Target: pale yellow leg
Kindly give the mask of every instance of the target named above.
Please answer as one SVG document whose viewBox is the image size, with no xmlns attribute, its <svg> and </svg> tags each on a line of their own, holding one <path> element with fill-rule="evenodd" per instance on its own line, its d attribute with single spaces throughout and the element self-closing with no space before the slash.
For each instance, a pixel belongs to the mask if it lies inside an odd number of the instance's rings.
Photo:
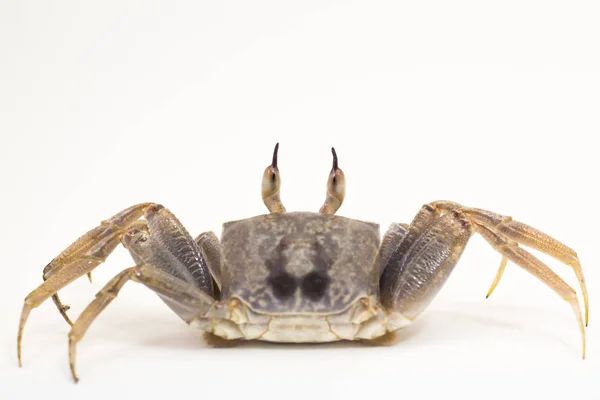
<svg viewBox="0 0 600 400">
<path fill-rule="evenodd" d="M 575 314 L 579 327 L 582 339 L 582 355 L 585 359 L 586 351 L 586 344 L 585 327 L 577 298 L 576 292 L 563 280 L 541 261 L 534 256 L 518 246 L 518 243 L 505 238 L 488 228 L 481 225 L 476 224 L 476 229 L 492 247 L 506 258 L 519 266 L 536 277 L 548 286 L 564 300 L 570 304 Z"/>
<path fill-rule="evenodd" d="M 196 315 L 200 316 L 206 314 L 215 300 L 210 296 L 191 284 L 181 280 L 160 269 L 147 265 L 141 265 L 136 267 L 128 268 L 117 275 L 106 284 L 98 293 L 95 298 L 80 315 L 74 324 L 69 334 L 69 362 L 72 375 L 76 383 L 79 379 L 75 370 L 76 345 L 83 337 L 95 319 L 117 296 L 119 292 L 127 281 L 131 280 L 141 283 L 180 306 L 190 310 Z"/>
<path fill-rule="evenodd" d="M 589 320 L 589 304 L 588 293 L 582 269 L 577 253 L 572 249 L 559 241 L 544 233 L 528 225 L 514 220 L 510 217 L 480 209 L 465 207 L 459 204 L 447 201 L 439 201 L 432 203 L 437 207 L 444 210 L 459 210 L 465 214 L 469 219 L 476 223 L 486 227 L 518 243 L 540 251 L 571 267 L 576 275 L 583 296 L 585 316 L 585 324 L 587 327 Z"/>
<path fill-rule="evenodd" d="M 123 235 L 130 226 L 155 205 L 151 203 L 142 203 L 126 209 L 122 211 L 86 233 L 61 253 L 44 268 L 44 282 L 34 290 L 25 298 L 18 331 L 17 344 L 17 349 L 19 365 L 22 365 L 21 352 L 21 346 L 24 327 L 31 310 L 39 306 L 51 296 L 60 312 L 68 323 L 73 325 L 66 313 L 68 306 L 63 305 L 58 296 L 57 292 L 78 278 L 89 273 L 104 261 L 119 244 Z"/>
<path fill-rule="evenodd" d="M 502 257 L 501 263 L 494 279 L 491 286 L 486 295 L 486 298 L 489 298 L 493 291 L 494 291 L 500 280 L 503 275 L 505 268 L 507 264 L 508 260 L 506 257 Z"/>
</svg>

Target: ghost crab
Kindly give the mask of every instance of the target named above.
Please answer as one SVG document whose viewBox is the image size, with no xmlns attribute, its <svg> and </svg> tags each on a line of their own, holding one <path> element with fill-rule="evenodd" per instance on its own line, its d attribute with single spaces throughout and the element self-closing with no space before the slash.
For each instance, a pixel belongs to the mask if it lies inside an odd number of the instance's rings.
<svg viewBox="0 0 600 400">
<path fill-rule="evenodd" d="M 194 240 L 171 212 L 159 204 L 142 203 L 123 210 L 83 235 L 48 264 L 43 271 L 44 282 L 25 298 L 18 333 L 18 358 L 20 366 L 22 333 L 30 312 L 51 297 L 64 318 L 72 327 L 69 335 L 69 362 L 74 381 L 78 380 L 75 370 L 75 347 L 99 313 L 114 299 L 128 280 L 139 282 L 156 292 L 164 302 L 188 324 L 225 340 L 243 339 L 277 342 L 328 342 L 342 340 L 373 340 L 410 324 L 428 305 L 444 284 L 460 257 L 471 235 L 477 231 L 502 257 L 500 267 L 488 294 L 496 287 L 509 260 L 538 278 L 571 305 L 579 325 L 585 358 L 585 327 L 576 292 L 547 266 L 518 245 L 526 245 L 549 255 L 573 268 L 583 294 L 586 326 L 588 321 L 588 294 L 579 260 L 575 251 L 536 229 L 505 216 L 447 201 L 437 201 L 423 205 L 410 225 L 397 223 L 391 225 L 380 242 L 379 225 L 334 215 L 344 200 L 345 178 L 333 148 L 333 165 L 328 178 L 326 200 L 319 213 L 286 211 L 279 197 L 281 180 L 277 164 L 278 144 L 271 163 L 263 173 L 262 198 L 270 213 L 224 224 L 221 242 L 212 231 L 201 234 Z M 121 242 L 131 253 L 136 265 L 121 272 L 106 284 L 73 324 L 56 292 L 73 281 L 99 266 Z"/>
</svg>

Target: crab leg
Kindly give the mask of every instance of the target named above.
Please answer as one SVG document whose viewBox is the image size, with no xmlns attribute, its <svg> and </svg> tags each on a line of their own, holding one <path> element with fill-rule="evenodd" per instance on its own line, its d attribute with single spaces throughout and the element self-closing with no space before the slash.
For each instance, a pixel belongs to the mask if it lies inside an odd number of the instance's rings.
<svg viewBox="0 0 600 400">
<path fill-rule="evenodd" d="M 67 266 L 84 258 L 96 257 L 88 253 L 95 248 L 102 247 L 106 240 L 110 240 L 124 231 L 131 224 L 144 215 L 145 210 L 155 203 L 142 203 L 128 208 L 118 213 L 112 217 L 104 221 L 98 226 L 92 229 L 83 235 L 74 242 L 49 263 L 44 269 L 44 278 L 48 279 Z M 114 250 L 113 246 L 110 251 Z"/>
<path fill-rule="evenodd" d="M 53 274 L 62 269 L 71 269 L 75 267 L 71 263 L 83 263 L 93 260 L 94 256 L 89 254 L 82 254 L 82 252 L 86 247 L 85 245 L 75 254 L 71 254 L 66 258 L 73 260 L 70 264 L 67 260 L 66 265 L 64 260 L 58 260 L 62 255 L 84 238 L 89 240 L 89 236 L 94 237 L 93 233 L 97 230 L 101 230 L 104 226 L 100 225 L 87 233 L 56 258 L 49 263 L 44 269 L 43 274 L 43 280 L 45 281 L 49 279 Z M 66 312 L 71 308 L 67 305 L 63 305 L 57 293 L 54 293 L 51 297 L 58 310 L 68 324 L 72 326 L 72 322 Z M 148 230 L 145 221 L 134 221 L 128 228 L 129 231 L 134 230 L 144 229 Z M 101 250 L 110 254 L 118 244 L 117 242 L 110 242 Z M 92 282 L 91 274 L 91 270 L 87 274 L 89 281 Z M 98 259 L 99 263 L 91 269 L 97 268 L 95 267 L 106 260 Z M 93 244 L 93 240 L 87 243 L 87 247 Z M 98 248 L 100 240 L 94 246 L 94 248 Z M 80 258 L 77 260 L 77 253 Z"/>
<path fill-rule="evenodd" d="M 123 244 L 131 251 L 134 258 L 158 267 L 168 273 L 194 285 L 209 295 L 213 297 L 213 280 L 201 251 L 196 243 L 178 219 L 167 209 L 159 205 L 145 215 L 149 230 L 149 234 L 141 236 L 132 241 L 127 237 Z"/>
<path fill-rule="evenodd" d="M 131 228 L 122 240 L 124 247 L 128 249 L 137 265 L 153 265 L 171 275 L 195 286 L 218 299 L 219 288 L 214 278 L 213 266 L 221 259 L 206 258 L 206 254 L 213 258 L 215 253 L 220 256 L 220 245 L 213 232 L 201 234 L 198 239 L 193 240 L 170 212 L 163 208 L 159 213 L 149 217 L 150 227 L 143 221 L 138 221 L 135 228 Z M 161 239 L 160 234 L 161 228 L 156 227 L 155 219 L 161 219 L 166 227 L 177 226 L 179 227 Z M 181 318 L 186 319 L 186 311 L 180 309 L 166 298 L 160 296 Z M 173 243 L 172 248 L 168 248 L 167 243 Z M 211 251 L 205 251 L 209 246 Z M 214 266 L 214 270 L 220 271 Z"/>
<path fill-rule="evenodd" d="M 93 321 L 114 299 L 127 281 L 131 280 L 141 283 L 176 305 L 180 308 L 185 309 L 192 315 L 203 315 L 207 313 L 215 300 L 210 296 L 190 283 L 181 280 L 160 269 L 147 265 L 141 265 L 136 267 L 128 268 L 117 275 L 106 284 L 104 288 L 99 291 L 95 298 L 80 315 L 72 327 L 69 336 L 69 362 L 72 375 L 76 383 L 79 379 L 75 370 L 76 345 L 83 337 Z"/>
<path fill-rule="evenodd" d="M 214 232 L 204 232 L 194 239 L 194 240 L 200 249 L 205 260 L 208 268 L 219 290 L 221 290 L 222 284 L 221 259 L 221 251 L 219 239 Z"/>
<path fill-rule="evenodd" d="M 379 249 L 380 269 L 380 275 L 382 275 L 393 253 L 405 237 L 409 229 L 408 224 L 392 223 L 384 235 Z"/>
<path fill-rule="evenodd" d="M 489 298 L 497 286 L 497 285 L 502 277 L 506 267 L 508 260 L 506 257 L 502 257 L 501 263 L 494 279 L 491 286 L 486 295 L 486 298 Z"/>
<path fill-rule="evenodd" d="M 62 270 L 71 271 L 67 276 L 63 275 L 62 281 L 65 281 L 61 288 L 86 273 L 91 280 L 91 271 L 105 260 L 120 242 L 120 236 L 129 225 L 140 218 L 144 212 L 153 203 L 142 203 L 126 209 L 115 215 L 89 231 L 78 239 L 49 263 L 43 270 L 43 276 L 44 284 L 29 295 L 34 295 L 32 309 L 45 301 L 48 289 L 57 285 L 54 281 L 46 282 Z M 51 295 L 53 300 L 64 319 L 71 325 L 73 325 L 66 313 L 69 307 L 62 304 L 58 295 L 55 290 Z M 35 300 L 39 298 L 39 304 Z"/>
<path fill-rule="evenodd" d="M 463 218 L 456 219 L 449 215 L 441 216 L 431 205 L 425 205 L 417 214 L 412 222 L 404 239 L 391 255 L 380 279 L 381 301 L 383 306 L 391 312 L 396 312 L 406 319 L 413 320 L 425 309 L 444 284 L 452 271 L 464 249 L 473 231 L 472 224 Z"/>
<path fill-rule="evenodd" d="M 213 282 L 199 249 L 196 244 L 175 216 L 162 206 L 152 203 L 144 203 L 126 209 L 85 234 L 53 260 L 45 269 L 45 281 L 25 298 L 19 326 L 17 342 L 19 365 L 21 365 L 21 346 L 23 330 L 31 310 L 37 307 L 50 297 L 54 295 L 61 314 L 66 317 L 66 310 L 56 295 L 58 291 L 76 279 L 90 272 L 105 260 L 121 241 L 129 249 L 137 263 L 154 261 L 168 272 L 194 285 L 209 295 L 213 296 Z M 145 216 L 146 222 L 138 221 L 141 216 Z"/>
<path fill-rule="evenodd" d="M 576 293 L 570 286 L 548 267 L 542 262 L 530 253 L 519 247 L 517 242 L 505 238 L 488 228 L 480 225 L 476 225 L 477 232 L 497 251 L 502 254 L 504 258 L 508 259 L 536 277 L 548 286 L 564 300 L 570 304 L 576 316 L 582 337 L 583 355 L 585 359 L 586 347 L 585 329 Z"/>
<path fill-rule="evenodd" d="M 390 313 L 393 318 L 396 312 L 403 318 L 412 320 L 422 312 L 439 291 L 455 266 L 471 235 L 475 231 L 482 235 L 503 257 L 501 272 L 506 260 L 510 260 L 535 276 L 570 304 L 577 318 L 582 338 L 583 356 L 585 358 L 586 345 L 584 325 L 575 291 L 548 267 L 532 255 L 518 246 L 517 242 L 489 227 L 472 220 L 471 215 L 459 208 L 447 208 L 434 203 L 424 205 L 411 224 L 407 235 L 390 257 L 389 261 L 381 277 L 380 283 L 382 304 Z"/>
<path fill-rule="evenodd" d="M 443 210 L 459 210 L 465 214 L 470 220 L 493 231 L 503 235 L 509 239 L 547 254 L 572 268 L 578 280 L 583 295 L 585 315 L 585 325 L 587 326 L 589 319 L 589 302 L 587 289 L 581 265 L 577 254 L 574 250 L 546 234 L 532 227 L 520 222 L 514 220 L 510 217 L 480 209 L 464 207 L 456 203 L 445 201 L 439 201 L 431 204 Z"/>
<path fill-rule="evenodd" d="M 17 349 L 19 365 L 21 366 L 21 346 L 23 330 L 31 310 L 39 306 L 52 295 L 59 310 L 68 323 L 72 324 L 66 313 L 67 307 L 63 306 L 56 292 L 63 288 L 76 279 L 90 272 L 105 260 L 120 242 L 124 229 L 142 216 L 145 210 L 151 207 L 154 203 L 142 203 L 124 210 L 107 220 L 102 222 L 100 226 L 92 229 L 78 239 L 45 267 L 44 272 L 45 281 L 25 298 L 19 325 L 17 341 Z"/>
</svg>

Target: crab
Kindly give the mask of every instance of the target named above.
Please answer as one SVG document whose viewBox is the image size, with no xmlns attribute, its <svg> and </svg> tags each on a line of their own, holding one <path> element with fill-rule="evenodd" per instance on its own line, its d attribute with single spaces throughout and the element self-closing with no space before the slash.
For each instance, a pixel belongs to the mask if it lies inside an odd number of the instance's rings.
<svg viewBox="0 0 600 400">
<path fill-rule="evenodd" d="M 457 263 L 470 237 L 478 232 L 503 258 L 488 295 L 492 294 L 509 260 L 528 271 L 548 286 L 572 307 L 579 326 L 585 359 L 585 329 L 589 316 L 588 295 L 580 261 L 575 251 L 541 231 L 503 215 L 446 201 L 428 202 L 418 211 L 411 224 L 393 223 L 380 240 L 379 224 L 334 215 L 345 197 L 345 178 L 332 147 L 333 165 L 328 177 L 326 199 L 319 212 L 287 212 L 280 198 L 281 179 L 278 167 L 278 143 L 262 179 L 262 198 L 270 214 L 224 223 L 220 242 L 214 232 L 206 232 L 193 239 L 174 214 L 161 205 L 153 203 L 137 204 L 118 213 L 83 235 L 48 264 L 43 271 L 43 282 L 25 298 L 18 330 L 18 361 L 21 366 L 21 346 L 23 330 L 31 311 L 50 297 L 71 327 L 69 335 L 69 361 L 73 380 L 78 381 L 75 366 L 76 346 L 97 316 L 110 304 L 128 280 L 140 283 L 156 293 L 186 323 L 205 332 L 207 338 L 220 341 L 252 340 L 295 343 L 350 341 L 375 341 L 412 323 L 439 292 Z M 136 265 L 119 273 L 105 285 L 73 324 L 57 292 L 76 279 L 90 273 L 104 261 L 120 243 L 129 251 Z M 541 261 L 522 248 L 520 243 L 549 255 L 574 269 L 583 295 L 585 314 L 581 313 L 576 291 Z"/>
</svg>

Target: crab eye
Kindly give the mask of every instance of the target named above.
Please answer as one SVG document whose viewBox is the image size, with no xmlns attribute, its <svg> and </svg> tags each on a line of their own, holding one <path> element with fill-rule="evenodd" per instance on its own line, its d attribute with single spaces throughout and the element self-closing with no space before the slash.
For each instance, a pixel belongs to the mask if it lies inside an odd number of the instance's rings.
<svg viewBox="0 0 600 400">
<path fill-rule="evenodd" d="M 318 212 L 328 214 L 334 214 L 342 204 L 345 196 L 345 179 L 343 171 L 339 168 L 337 155 L 334 148 L 332 148 L 333 162 L 331 171 L 330 171 L 327 183 L 327 196 L 324 204 Z"/>
<path fill-rule="evenodd" d="M 304 277 L 302 282 L 301 287 L 303 294 L 311 300 L 316 301 L 322 298 L 329 283 L 329 277 L 317 272 L 313 272 Z"/>
<path fill-rule="evenodd" d="M 282 299 L 286 299 L 292 296 L 295 291 L 297 287 L 297 283 L 293 277 L 286 273 L 280 273 L 269 278 L 269 283 L 271 286 L 274 294 L 277 298 Z"/>
<path fill-rule="evenodd" d="M 263 174 L 262 184 L 261 188 L 263 201 L 271 213 L 278 213 L 285 212 L 285 208 L 281 202 L 279 194 L 281 183 L 281 179 L 277 165 L 277 161 L 278 143 L 274 150 L 272 164 L 267 166 Z"/>
</svg>

